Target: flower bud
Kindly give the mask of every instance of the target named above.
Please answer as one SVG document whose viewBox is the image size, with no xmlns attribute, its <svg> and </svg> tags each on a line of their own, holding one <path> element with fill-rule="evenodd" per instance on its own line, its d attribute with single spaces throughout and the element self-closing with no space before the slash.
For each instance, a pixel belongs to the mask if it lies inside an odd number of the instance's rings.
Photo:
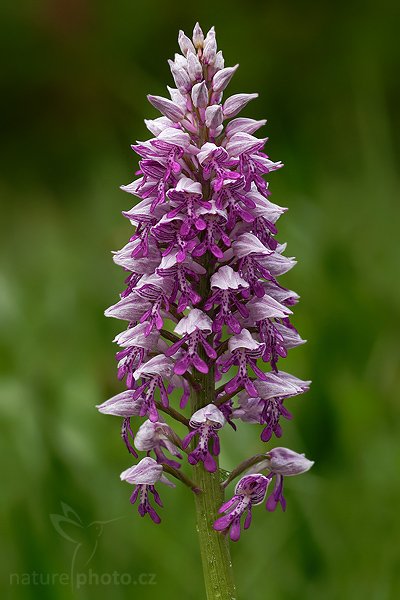
<svg viewBox="0 0 400 600">
<path fill-rule="evenodd" d="M 204 35 L 202 30 L 198 22 L 197 22 L 194 28 L 193 33 L 193 43 L 195 48 L 198 49 L 203 48 L 204 39 Z"/>
<path fill-rule="evenodd" d="M 184 115 L 183 111 L 172 101 L 162 97 L 158 96 L 148 95 L 147 97 L 150 103 L 165 116 L 171 119 L 172 121 L 177 122 L 183 119 Z"/>
<path fill-rule="evenodd" d="M 178 66 L 170 60 L 168 62 L 176 85 L 179 90 L 184 93 L 191 89 L 191 81 L 187 71 L 182 66 Z"/>
<path fill-rule="evenodd" d="M 229 138 L 235 134 L 240 132 L 241 133 L 253 134 L 260 128 L 265 125 L 267 121 L 265 119 L 257 120 L 249 118 L 236 118 L 229 122 L 226 127 L 225 132 L 226 137 Z"/>
<path fill-rule="evenodd" d="M 209 31 L 204 41 L 203 56 L 203 62 L 207 65 L 212 65 L 216 57 L 217 46 L 216 42 L 214 26 Z"/>
<path fill-rule="evenodd" d="M 214 63 L 214 70 L 216 71 L 224 68 L 224 65 L 225 63 L 222 51 L 218 51 L 215 58 Z"/>
<path fill-rule="evenodd" d="M 196 54 L 190 52 L 187 59 L 188 67 L 188 72 L 190 77 L 192 81 L 200 81 L 202 78 L 202 72 L 203 74 L 202 66 Z"/>
<path fill-rule="evenodd" d="M 237 69 L 239 65 L 238 64 L 233 67 L 228 67 L 221 70 L 217 71 L 213 78 L 212 85 L 214 92 L 220 92 L 224 90 L 227 86 L 232 78 Z"/>
<path fill-rule="evenodd" d="M 191 94 L 193 105 L 197 108 L 206 108 L 208 101 L 208 90 L 205 81 L 201 81 L 203 82 L 198 83 L 193 86 Z"/>
<path fill-rule="evenodd" d="M 258 93 L 251 94 L 236 94 L 228 98 L 224 103 L 223 108 L 224 118 L 230 118 L 235 116 L 246 106 L 249 101 L 258 97 Z"/>
<path fill-rule="evenodd" d="M 187 57 L 189 53 L 195 53 L 195 49 L 191 40 L 186 36 L 182 30 L 179 31 L 178 39 L 178 43 L 181 50 L 183 54 Z"/>
<path fill-rule="evenodd" d="M 223 120 L 223 116 L 222 109 L 220 105 L 214 105 L 206 108 L 205 115 L 205 122 L 207 127 L 214 130 L 221 125 Z"/>
</svg>

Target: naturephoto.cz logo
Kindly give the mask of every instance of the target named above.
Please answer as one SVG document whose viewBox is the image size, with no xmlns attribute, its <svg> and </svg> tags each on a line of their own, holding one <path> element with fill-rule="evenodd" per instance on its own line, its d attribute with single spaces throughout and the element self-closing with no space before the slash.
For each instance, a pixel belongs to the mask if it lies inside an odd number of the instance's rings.
<svg viewBox="0 0 400 600">
<path fill-rule="evenodd" d="M 156 573 L 141 573 L 134 575 L 130 573 L 117 571 L 98 573 L 90 569 L 84 573 L 80 571 L 72 574 L 67 572 L 38 572 L 34 571 L 25 573 L 10 573 L 10 585 L 35 586 L 50 586 L 57 585 L 70 586 L 75 589 L 79 589 L 86 586 L 114 586 L 121 585 L 125 586 L 140 585 L 156 585 Z"/>
<path fill-rule="evenodd" d="M 19 573 L 10 573 L 9 580 L 10 585 L 35 586 L 53 586 L 57 585 L 70 586 L 74 589 L 79 589 L 86 586 L 111 586 L 156 585 L 156 574 L 147 572 L 137 573 L 120 572 L 115 570 L 111 572 L 96 572 L 89 566 L 99 546 L 99 541 L 106 525 L 113 523 L 124 517 L 119 517 L 102 521 L 98 520 L 85 523 L 74 509 L 66 503 L 61 502 L 62 514 L 49 514 L 50 520 L 56 532 L 73 546 L 69 571 L 55 572 L 43 572 L 35 571 Z"/>
</svg>

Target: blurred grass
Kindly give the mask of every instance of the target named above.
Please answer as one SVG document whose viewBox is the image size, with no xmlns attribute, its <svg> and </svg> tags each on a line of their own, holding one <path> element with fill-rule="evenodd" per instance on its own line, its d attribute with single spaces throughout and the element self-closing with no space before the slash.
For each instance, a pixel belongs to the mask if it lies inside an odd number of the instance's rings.
<svg viewBox="0 0 400 600">
<path fill-rule="evenodd" d="M 157 3 L 143 6 L 130 2 L 48 1 L 3 4 L 0 49 L 4 62 L 1 80 L 2 128 L 0 319 L 1 500 L 2 582 L 6 598 L 109 598 L 203 598 L 202 582 L 191 495 L 185 489 L 163 490 L 162 527 L 140 519 L 129 504 L 129 487 L 119 482 L 119 473 L 130 463 L 119 439 L 119 421 L 97 414 L 94 406 L 121 389 L 115 379 L 112 339 L 120 325 L 103 317 L 104 308 L 115 301 L 124 276 L 112 263 L 109 252 L 124 245 L 130 230 L 119 211 L 130 207 L 130 200 L 117 187 L 132 180 L 136 164 L 128 144 L 147 135 L 142 118 L 156 115 L 145 99 L 146 92 L 162 94 L 170 78 L 166 61 L 176 50 L 176 33 L 181 26 L 189 32 L 198 17 L 205 28 L 214 24 L 228 64 L 241 63 L 230 92 L 260 91 L 260 97 L 245 114 L 260 118 L 267 115 L 271 157 L 284 160 L 286 169 L 270 177 L 274 201 L 291 209 L 282 219 L 280 238 L 300 262 L 285 282 L 303 296 L 294 321 L 309 344 L 292 352 L 285 369 L 314 382 L 310 393 L 289 404 L 296 418 L 285 426 L 285 444 L 317 460 L 311 473 L 287 482 L 288 513 L 268 515 L 261 506 L 254 514 L 254 525 L 232 549 L 240 598 L 288 600 L 394 600 L 400 597 L 399 562 L 399 353 L 398 348 L 399 302 L 399 82 L 398 7 L 396 2 L 248 2 L 244 4 L 223 1 L 210 7 Z M 85 523 L 124 517 L 105 526 L 90 568 L 97 573 L 156 573 L 156 585 L 88 585 L 76 591 L 65 585 L 9 585 L 10 573 L 68 573 L 75 546 L 55 532 L 48 515 L 61 512 L 61 501 L 71 506 Z M 239 440 L 230 431 L 224 432 L 222 465 L 227 468 L 263 447 L 254 428 L 242 426 Z M 83 546 L 93 544 L 93 534 L 86 528 L 81 535 Z"/>
</svg>

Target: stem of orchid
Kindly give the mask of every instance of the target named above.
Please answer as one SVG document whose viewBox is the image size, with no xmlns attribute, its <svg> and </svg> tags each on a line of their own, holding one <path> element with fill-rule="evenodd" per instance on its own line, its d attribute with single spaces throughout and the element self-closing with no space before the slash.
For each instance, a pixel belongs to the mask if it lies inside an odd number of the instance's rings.
<svg viewBox="0 0 400 600">
<path fill-rule="evenodd" d="M 217 459 L 217 470 L 213 473 L 206 471 L 202 462 L 198 463 L 193 469 L 193 479 L 196 486 L 203 491 L 195 495 L 196 518 L 202 561 L 207 600 L 233 600 L 237 599 L 233 573 L 233 568 L 230 553 L 229 538 L 213 529 L 213 523 L 217 517 L 219 508 L 224 500 L 224 493 L 221 485 Z M 191 408 L 193 413 L 200 408 L 213 402 L 215 398 L 214 368 L 210 367 L 209 371 L 206 375 L 196 371 L 194 375 L 199 387 L 197 393 L 191 395 Z M 206 297 L 209 281 L 209 276 L 202 278 L 200 285 L 200 296 Z"/>
<path fill-rule="evenodd" d="M 180 338 L 173 333 L 168 331 L 164 329 L 162 329 L 161 328 L 160 333 L 165 339 L 167 339 L 172 342 L 175 343 L 180 341 Z"/>
<path fill-rule="evenodd" d="M 216 350 L 218 358 L 220 356 L 227 350 L 228 346 L 228 340 L 225 340 L 225 341 L 221 343 L 219 347 Z"/>
<path fill-rule="evenodd" d="M 201 488 L 201 492 L 195 495 L 195 500 L 197 524 L 206 593 L 207 600 L 233 600 L 237 598 L 233 574 L 233 568 L 230 553 L 229 538 L 213 529 L 213 523 L 217 517 L 219 508 L 223 502 L 223 493 L 220 483 L 219 472 L 211 473 L 205 470 L 202 462 L 194 467 L 193 478 L 197 487 Z"/>
<path fill-rule="evenodd" d="M 189 422 L 187 418 L 183 415 L 174 409 L 170 407 L 166 407 L 160 402 L 156 400 L 155 403 L 157 409 L 167 414 L 177 421 L 180 422 L 186 426 L 189 427 Z"/>
<path fill-rule="evenodd" d="M 233 392 L 229 394 L 224 393 L 226 394 L 223 396 L 221 396 L 215 400 L 214 404 L 218 407 L 227 402 L 231 399 L 237 395 L 243 390 L 244 390 L 244 386 L 240 386 L 238 389 Z M 217 390 L 216 395 L 217 396 L 218 395 L 218 391 Z"/>
<path fill-rule="evenodd" d="M 175 477 L 175 478 L 179 480 L 192 490 L 196 494 L 201 493 L 201 489 L 199 489 L 195 483 L 183 473 L 172 467 L 166 464 L 163 464 L 163 470 L 168 473 Z"/>
</svg>

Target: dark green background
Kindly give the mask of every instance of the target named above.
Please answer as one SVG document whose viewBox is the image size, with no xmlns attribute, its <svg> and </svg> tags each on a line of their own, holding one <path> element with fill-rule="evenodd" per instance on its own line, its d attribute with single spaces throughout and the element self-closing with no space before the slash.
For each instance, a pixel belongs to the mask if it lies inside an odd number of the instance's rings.
<svg viewBox="0 0 400 600">
<path fill-rule="evenodd" d="M 394 2 L 359 1 L 199 2 L 49 0 L 2 3 L 3 24 L 0 38 L 2 125 L 0 322 L 1 328 L 1 521 L 3 597 L 53 599 L 86 598 L 202 599 L 203 591 L 192 498 L 186 489 L 163 489 L 163 525 L 156 527 L 129 506 L 129 486 L 119 481 L 119 472 L 129 466 L 129 458 L 119 439 L 119 420 L 99 415 L 94 406 L 123 388 L 116 382 L 112 340 L 120 323 L 103 317 L 103 309 L 116 300 L 124 275 L 112 262 L 109 250 L 121 248 L 132 232 L 120 212 L 131 207 L 131 198 L 117 188 L 133 179 L 137 162 L 128 144 L 148 136 L 142 118 L 157 116 L 145 99 L 146 93 L 163 94 L 171 79 L 166 61 L 177 50 L 176 35 L 181 26 L 189 33 L 198 18 L 205 29 L 214 24 L 228 65 L 241 63 L 229 92 L 260 91 L 260 98 L 245 109 L 245 116 L 268 117 L 269 155 L 285 162 L 285 169 L 271 175 L 272 200 L 291 209 L 281 220 L 280 236 L 300 263 L 284 280 L 302 296 L 294 321 L 309 344 L 293 351 L 284 368 L 314 382 L 310 393 L 289 403 L 296 420 L 285 425 L 283 443 L 317 461 L 311 473 L 287 482 L 288 513 L 268 514 L 261 505 L 254 512 L 253 526 L 232 549 L 240 599 L 258 600 L 394 600 L 400 597 L 399 366 L 399 101 L 399 13 Z M 61 512 L 61 501 L 72 507 L 86 526 L 69 532 L 81 545 L 75 568 L 81 572 L 106 573 L 155 574 L 156 585 L 87 585 L 75 592 L 67 585 L 22 585 L 22 573 L 56 574 L 69 571 L 75 546 L 56 532 L 49 515 Z M 263 449 L 257 426 L 224 434 L 222 464 L 229 469 L 241 459 Z M 97 538 L 91 521 L 120 518 L 105 526 L 92 562 L 83 566 Z M 12 572 L 20 576 L 20 583 L 9 584 Z"/>
</svg>

